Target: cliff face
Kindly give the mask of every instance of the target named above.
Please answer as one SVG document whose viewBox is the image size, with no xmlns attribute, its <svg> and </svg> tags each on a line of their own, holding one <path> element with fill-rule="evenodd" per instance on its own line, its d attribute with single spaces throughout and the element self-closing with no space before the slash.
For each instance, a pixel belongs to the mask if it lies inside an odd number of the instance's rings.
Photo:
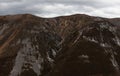
<svg viewBox="0 0 120 76">
<path fill-rule="evenodd" d="M 38 17 L 28 14 L 23 14 L 25 15 L 1 16 L 0 19 L 0 76 L 120 76 L 120 32 L 119 19 L 115 20 L 96 17 L 92 17 L 87 15 L 81 14 L 74 15 L 68 16 L 64 16 L 53 18 L 42 18 Z"/>
</svg>

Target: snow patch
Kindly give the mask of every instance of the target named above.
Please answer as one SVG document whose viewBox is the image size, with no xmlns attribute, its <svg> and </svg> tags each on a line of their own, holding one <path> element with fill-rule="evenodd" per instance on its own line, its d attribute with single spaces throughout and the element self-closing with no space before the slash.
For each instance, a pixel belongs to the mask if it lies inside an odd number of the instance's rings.
<svg viewBox="0 0 120 76">
<path fill-rule="evenodd" d="M 99 42 L 93 38 L 88 37 L 84 36 L 83 37 L 83 38 L 89 41 L 97 43 Z"/>
<path fill-rule="evenodd" d="M 109 44 L 105 43 L 101 43 L 99 44 L 103 47 L 111 47 Z"/>
<path fill-rule="evenodd" d="M 55 61 L 51 58 L 50 57 L 48 53 L 47 51 L 47 58 L 49 62 L 53 63 Z"/>
<path fill-rule="evenodd" d="M 82 55 L 78 56 L 78 58 L 83 60 L 83 62 L 88 63 L 90 63 L 89 58 L 89 56 L 87 55 Z"/>
<path fill-rule="evenodd" d="M 111 58 L 112 59 L 110 59 L 114 67 L 118 70 L 119 70 L 117 61 L 116 60 L 112 52 Z"/>
<path fill-rule="evenodd" d="M 56 56 L 56 52 L 53 48 L 52 50 L 52 53 L 54 57 Z"/>
<path fill-rule="evenodd" d="M 87 55 L 82 55 L 78 57 L 83 58 L 89 59 L 88 58 L 90 57 Z"/>
</svg>

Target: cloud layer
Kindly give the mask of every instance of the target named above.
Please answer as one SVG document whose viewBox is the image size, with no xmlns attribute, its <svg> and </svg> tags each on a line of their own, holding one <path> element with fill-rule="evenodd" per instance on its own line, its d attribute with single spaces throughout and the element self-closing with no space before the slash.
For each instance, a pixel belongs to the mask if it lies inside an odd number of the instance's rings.
<svg viewBox="0 0 120 76">
<path fill-rule="evenodd" d="M 54 17 L 64 15 L 76 14 L 77 13 L 82 14 L 86 14 L 95 16 L 110 17 L 120 17 L 120 0 L 0 0 L 0 15 L 17 14 L 21 14 L 28 13 L 36 15 L 43 17 Z"/>
</svg>

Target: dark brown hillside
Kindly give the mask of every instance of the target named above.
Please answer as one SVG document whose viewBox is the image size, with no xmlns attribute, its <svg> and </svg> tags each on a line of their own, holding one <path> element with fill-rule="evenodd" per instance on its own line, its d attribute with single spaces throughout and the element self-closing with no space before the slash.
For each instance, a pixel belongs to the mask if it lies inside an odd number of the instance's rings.
<svg viewBox="0 0 120 76">
<path fill-rule="evenodd" d="M 82 14 L 78 14 L 69 16 L 64 16 L 53 18 L 43 18 L 39 17 L 29 14 L 20 14 L 18 15 L 14 15 L 0 16 L 0 76 L 120 76 L 120 44 L 120 35 L 119 20 L 107 19 L 106 18 L 94 17 Z"/>
</svg>

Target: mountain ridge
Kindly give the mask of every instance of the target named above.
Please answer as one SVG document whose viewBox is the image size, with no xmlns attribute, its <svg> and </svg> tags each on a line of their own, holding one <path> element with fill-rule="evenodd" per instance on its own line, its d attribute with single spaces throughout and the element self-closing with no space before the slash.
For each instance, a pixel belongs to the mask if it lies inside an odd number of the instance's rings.
<svg viewBox="0 0 120 76">
<path fill-rule="evenodd" d="M 119 19 L 110 19 L 99 17 L 95 17 L 83 14 L 78 14 L 67 16 L 63 16 L 52 18 L 45 18 L 39 17 L 29 14 L 17 14 L 19 15 L 14 15 L 0 16 L 0 76 L 54 76 L 120 76 L 119 66 L 120 64 L 120 36 L 119 31 L 120 33 Z"/>
</svg>

